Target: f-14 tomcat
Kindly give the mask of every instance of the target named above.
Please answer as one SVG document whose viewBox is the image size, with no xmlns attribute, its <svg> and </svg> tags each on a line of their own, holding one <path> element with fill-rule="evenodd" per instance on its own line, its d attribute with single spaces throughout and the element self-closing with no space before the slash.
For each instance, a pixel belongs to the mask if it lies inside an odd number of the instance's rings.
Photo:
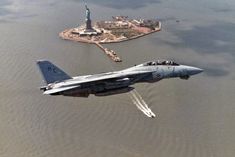
<svg viewBox="0 0 235 157">
<path fill-rule="evenodd" d="M 98 74 L 81 76 L 72 77 L 67 74 L 49 61 L 43 60 L 39 61 L 36 61 L 47 85 L 39 88 L 45 92 L 42 94 L 53 95 L 58 95 L 80 97 L 87 97 L 91 94 L 94 94 L 96 96 L 105 96 L 117 94 L 122 93 L 127 93 L 135 88 L 131 86 L 137 83 L 141 83 L 145 82 L 150 83 L 156 82 L 168 78 L 176 78 L 176 77 L 187 80 L 190 76 L 200 73 L 203 71 L 202 69 L 195 67 L 183 65 L 178 64 L 172 61 L 164 60 L 160 60 L 152 61 L 137 65 L 123 70 L 117 71 Z"/>
</svg>

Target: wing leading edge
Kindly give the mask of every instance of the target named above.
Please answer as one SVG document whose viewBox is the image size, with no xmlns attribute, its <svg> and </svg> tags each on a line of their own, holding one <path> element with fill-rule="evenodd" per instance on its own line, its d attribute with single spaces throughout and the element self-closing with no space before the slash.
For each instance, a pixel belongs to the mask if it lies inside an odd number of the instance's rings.
<svg viewBox="0 0 235 157">
<path fill-rule="evenodd" d="M 116 73 L 108 75 L 100 76 L 95 77 L 95 75 L 91 77 L 92 76 L 88 76 L 84 78 L 81 80 L 75 80 L 77 79 L 72 80 L 68 80 L 67 83 L 65 80 L 65 84 L 68 85 L 77 85 L 87 83 L 89 83 L 101 81 L 105 81 L 110 80 L 110 81 L 114 79 L 129 78 L 135 76 L 146 74 L 146 75 L 152 72 L 144 71 L 136 71 L 132 72 L 132 71 L 127 73 L 126 72 Z"/>
</svg>

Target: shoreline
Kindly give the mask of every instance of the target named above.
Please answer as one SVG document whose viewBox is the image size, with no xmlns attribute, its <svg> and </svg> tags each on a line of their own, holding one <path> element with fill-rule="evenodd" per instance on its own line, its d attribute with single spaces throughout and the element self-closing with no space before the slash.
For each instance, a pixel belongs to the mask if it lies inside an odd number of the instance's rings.
<svg viewBox="0 0 235 157">
<path fill-rule="evenodd" d="M 95 43 L 104 44 L 115 43 L 119 43 L 127 41 L 132 40 L 145 36 L 161 31 L 161 24 L 159 21 L 159 27 L 154 30 L 150 32 L 139 35 L 138 35 L 128 38 L 116 40 L 102 41 L 95 41 L 84 39 L 83 39 L 77 35 L 73 35 L 72 32 L 75 29 L 73 28 L 67 29 L 59 33 L 59 37 L 60 37 L 65 40 L 69 40 L 72 41 L 85 43 L 92 44 L 97 44 Z"/>
<path fill-rule="evenodd" d="M 90 35 L 80 36 L 80 31 L 84 30 L 85 27 L 83 25 L 77 28 L 74 28 L 66 29 L 63 31 L 59 33 L 59 37 L 65 40 L 67 40 L 77 42 L 90 44 L 94 44 L 99 48 L 111 59 L 115 62 L 122 62 L 122 60 L 117 54 L 114 50 L 109 49 L 102 46 L 102 44 L 119 43 L 128 41 L 143 37 L 157 32 L 161 31 L 161 23 L 162 22 L 158 21 L 158 26 L 153 28 L 155 29 L 153 30 L 146 27 L 137 26 L 132 23 L 128 21 L 128 25 L 133 27 L 136 28 L 131 30 L 137 30 L 138 33 L 130 37 L 120 36 L 116 36 L 109 31 L 105 33 L 102 32 L 102 33 L 94 35 Z M 98 27 L 98 29 L 101 29 L 105 30 L 104 27 Z M 146 28 L 150 30 L 148 30 L 146 32 Z"/>
</svg>

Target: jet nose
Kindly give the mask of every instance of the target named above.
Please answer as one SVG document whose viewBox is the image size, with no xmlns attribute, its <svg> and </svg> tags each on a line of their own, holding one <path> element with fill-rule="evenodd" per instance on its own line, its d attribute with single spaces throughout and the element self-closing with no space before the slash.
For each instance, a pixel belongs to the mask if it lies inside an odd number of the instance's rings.
<svg viewBox="0 0 235 157">
<path fill-rule="evenodd" d="M 200 73 L 203 72 L 203 69 L 202 69 L 195 67 L 188 66 L 186 69 L 189 76 L 190 75 L 195 75 Z"/>
</svg>

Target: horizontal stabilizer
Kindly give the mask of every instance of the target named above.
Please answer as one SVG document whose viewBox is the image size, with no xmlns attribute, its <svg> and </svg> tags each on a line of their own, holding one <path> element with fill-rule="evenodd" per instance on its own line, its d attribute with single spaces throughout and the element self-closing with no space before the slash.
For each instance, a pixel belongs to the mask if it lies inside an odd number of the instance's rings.
<svg viewBox="0 0 235 157">
<path fill-rule="evenodd" d="M 52 89 L 46 91 L 42 94 L 51 95 L 49 94 L 54 94 L 66 91 L 80 87 L 79 84 L 78 86 L 74 86 L 64 87 Z"/>
</svg>

